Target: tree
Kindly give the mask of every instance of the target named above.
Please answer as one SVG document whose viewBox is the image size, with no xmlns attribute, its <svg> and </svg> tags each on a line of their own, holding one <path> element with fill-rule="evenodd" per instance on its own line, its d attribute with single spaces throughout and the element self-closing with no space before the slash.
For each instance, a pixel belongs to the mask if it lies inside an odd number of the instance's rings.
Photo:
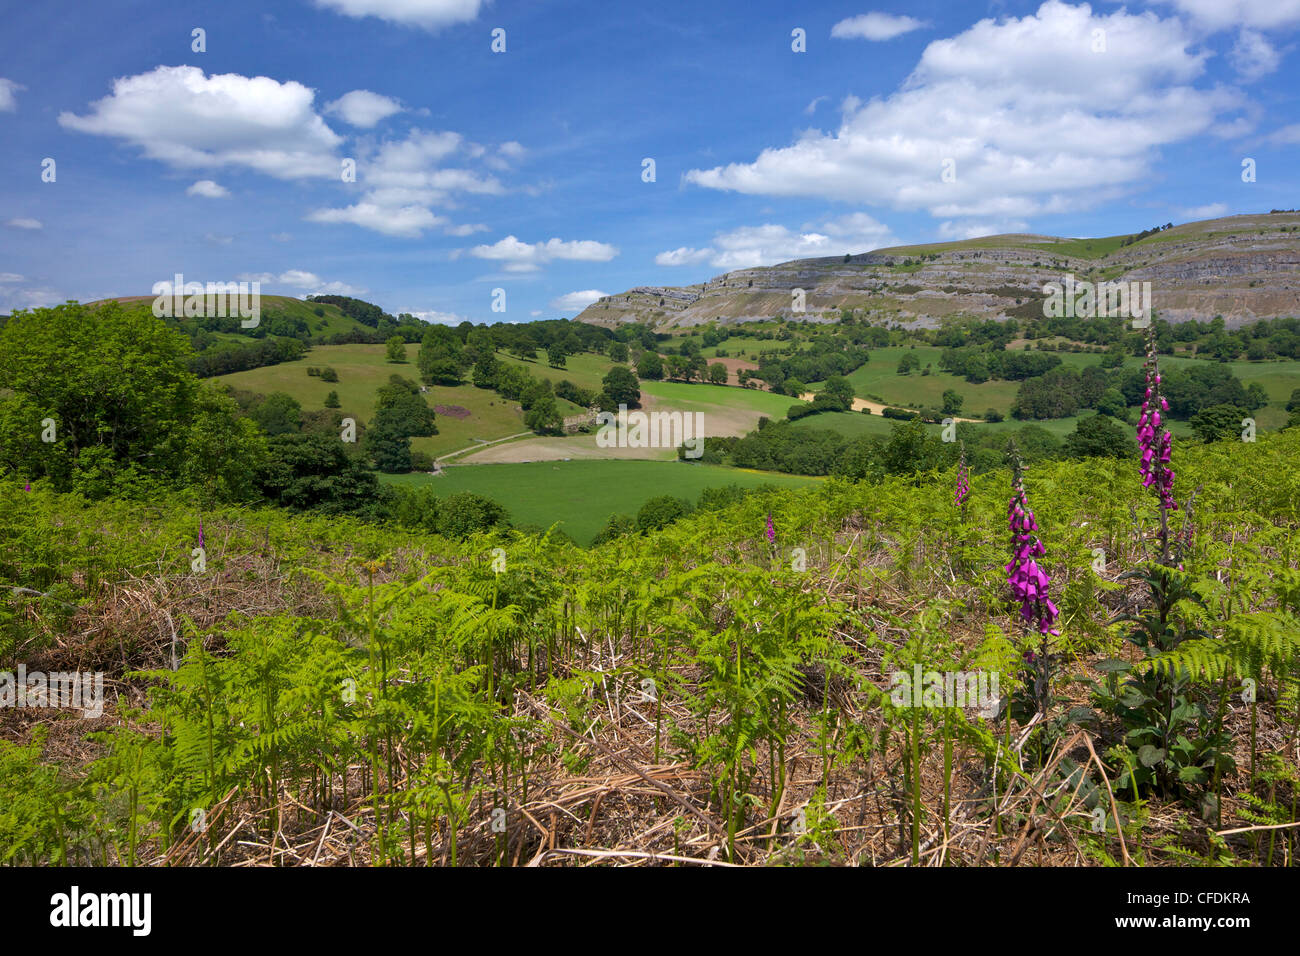
<svg viewBox="0 0 1300 956">
<path fill-rule="evenodd" d="M 566 352 L 564 346 L 558 342 L 552 344 L 547 351 L 549 364 L 553 367 L 562 368 L 566 366 Z"/>
<path fill-rule="evenodd" d="M 391 375 L 388 384 L 376 391 L 376 420 L 383 414 L 385 421 L 393 426 L 406 437 L 428 437 L 438 433 L 435 421 L 436 416 L 414 382 L 397 375 Z"/>
<path fill-rule="evenodd" d="M 1293 390 L 1285 407 L 1288 412 L 1294 412 L 1300 409 L 1300 387 Z"/>
<path fill-rule="evenodd" d="M 391 363 L 402 363 L 406 362 L 405 339 L 399 335 L 394 335 L 386 340 L 387 361 Z"/>
<path fill-rule="evenodd" d="M 663 358 L 656 352 L 648 349 L 643 352 L 637 365 L 637 373 L 640 378 L 648 380 L 661 380 L 664 375 L 664 367 Z"/>
<path fill-rule="evenodd" d="M 274 392 L 250 408 L 249 416 L 262 430 L 268 436 L 291 433 L 299 431 L 302 423 L 301 416 L 302 409 L 300 403 L 288 394 L 281 392 Z"/>
<path fill-rule="evenodd" d="M 1003 415 L 998 409 L 990 408 L 985 411 L 983 418 L 986 422 L 995 423 L 1003 421 Z"/>
<path fill-rule="evenodd" d="M 324 407 L 334 409 L 340 408 L 340 400 L 337 391 L 330 391 L 324 401 Z"/>
<path fill-rule="evenodd" d="M 592 541 L 592 547 L 635 533 L 636 529 L 636 522 L 634 518 L 625 514 L 614 513 L 610 515 L 605 525 Z"/>
<path fill-rule="evenodd" d="M 607 352 L 608 356 L 614 363 L 626 363 L 629 358 L 629 350 L 626 343 L 616 340 L 611 340 L 608 347 Z M 650 377 L 643 373 L 641 377 Z"/>
<path fill-rule="evenodd" d="M 333 514 L 349 513 L 365 515 L 374 513 L 380 498 L 376 476 L 348 454 L 337 432 L 329 433 L 293 434 L 280 435 L 267 440 L 267 460 L 257 471 L 258 488 L 263 495 L 277 505 L 295 510 L 315 510 Z"/>
<path fill-rule="evenodd" d="M 320 373 L 320 378 L 324 381 L 330 383 L 337 383 L 339 380 L 336 370 L 332 367 L 324 367 Z"/>
<path fill-rule="evenodd" d="M 964 399 L 959 393 L 952 389 L 948 389 L 943 392 L 941 411 L 946 415 L 954 416 L 959 414 L 964 403 Z"/>
<path fill-rule="evenodd" d="M 728 371 L 726 367 L 723 363 L 714 363 L 709 366 L 708 373 L 709 381 L 714 384 L 725 385 L 728 379 Z"/>
<path fill-rule="evenodd" d="M 690 514 L 693 510 L 691 504 L 684 499 L 668 495 L 653 497 L 645 502 L 636 516 L 636 530 L 643 532 L 656 530 L 665 526 L 680 518 Z"/>
<path fill-rule="evenodd" d="M 1137 457 L 1137 446 L 1128 429 L 1120 424 L 1112 417 L 1101 413 L 1078 420 L 1075 431 L 1065 438 L 1063 451 L 1070 458 L 1087 458 L 1091 457 L 1125 459 Z"/>
<path fill-rule="evenodd" d="M 15 312 L 0 331 L 0 465 L 31 476 L 48 475 L 59 490 L 69 490 L 78 455 L 89 448 L 103 448 L 96 471 L 106 464 L 127 474 L 174 478 L 183 471 L 187 433 L 198 415 L 233 414 L 232 406 L 199 402 L 200 383 L 187 366 L 192 350 L 188 339 L 142 308 L 127 308 L 112 300 L 98 307 L 69 303 L 54 308 Z M 42 442 L 46 418 L 53 421 L 55 442 Z"/>
<path fill-rule="evenodd" d="M 1123 421 L 1127 419 L 1128 407 L 1122 392 L 1116 388 L 1107 388 L 1098 399 L 1096 410 L 1101 414 Z"/>
<path fill-rule="evenodd" d="M 370 423 L 362 444 L 362 451 L 378 470 L 387 473 L 404 473 L 411 471 L 411 448 L 410 437 L 398 419 L 398 413 L 391 409 L 379 409 Z"/>
<path fill-rule="evenodd" d="M 449 496 L 442 502 L 437 523 L 438 532 L 447 537 L 464 538 L 476 533 L 486 532 L 496 528 L 509 527 L 509 516 L 505 508 L 492 499 L 470 492 L 460 492 Z"/>
<path fill-rule="evenodd" d="M 920 368 L 920 362 L 918 357 L 914 352 L 910 351 L 903 355 L 898 364 L 897 369 L 897 374 L 906 375 Z"/>
<path fill-rule="evenodd" d="M 1241 436 L 1243 419 L 1247 417 L 1247 411 L 1239 406 L 1229 404 L 1219 404 L 1202 409 L 1189 421 L 1194 433 L 1199 440 L 1206 442 L 1212 442 L 1226 440 L 1239 440 Z"/>
<path fill-rule="evenodd" d="M 638 378 L 627 366 L 617 365 L 610 369 L 602 380 L 604 391 L 609 397 L 614 405 L 626 404 L 630 408 L 640 407 L 640 394 Z"/>
<path fill-rule="evenodd" d="M 554 434 L 561 433 L 563 429 L 563 418 L 559 412 L 553 395 L 548 393 L 536 400 L 526 414 L 524 420 L 526 427 L 540 434 Z"/>
</svg>

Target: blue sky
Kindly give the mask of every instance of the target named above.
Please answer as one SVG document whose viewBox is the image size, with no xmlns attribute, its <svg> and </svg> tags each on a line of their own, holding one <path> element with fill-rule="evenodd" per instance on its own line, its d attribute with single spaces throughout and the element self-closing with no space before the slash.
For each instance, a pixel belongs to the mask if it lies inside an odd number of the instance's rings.
<svg viewBox="0 0 1300 956">
<path fill-rule="evenodd" d="M 513 321 L 574 315 L 596 295 L 643 285 L 688 285 L 735 268 L 1005 231 L 1108 236 L 1168 222 L 1300 206 L 1299 0 L 1167 0 L 1082 4 L 1057 2 L 792 3 L 544 0 L 286 0 L 265 4 L 101 0 L 93 4 L 4 2 L 0 54 L 0 310 L 147 292 L 179 271 L 189 282 L 258 278 L 265 293 L 343 292 L 436 321 Z M 491 312 L 492 289 L 505 288 L 507 313 Z M 1255 160 L 1255 182 L 1242 182 L 1244 159 Z M 505 52 L 492 52 L 495 29 L 504 29 Z M 644 159 L 654 159 L 655 182 L 643 182 Z M 45 159 L 54 159 L 54 182 L 41 181 Z M 346 159 L 356 161 L 355 183 L 343 181 Z M 195 28 L 204 30 L 204 52 L 193 51 Z"/>
</svg>

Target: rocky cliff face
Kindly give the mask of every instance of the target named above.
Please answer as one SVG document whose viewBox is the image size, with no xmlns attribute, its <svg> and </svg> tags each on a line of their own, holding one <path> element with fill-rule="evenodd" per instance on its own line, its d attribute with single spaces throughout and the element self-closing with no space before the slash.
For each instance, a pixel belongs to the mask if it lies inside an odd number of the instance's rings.
<svg viewBox="0 0 1300 956">
<path fill-rule="evenodd" d="M 933 327 L 952 315 L 999 319 L 1042 315 L 1043 286 L 1071 274 L 1077 281 L 1150 282 L 1154 306 L 1160 316 L 1173 322 L 1222 316 L 1230 328 L 1264 318 L 1300 315 L 1300 213 L 1291 212 L 1230 217 L 1177 226 L 1122 247 L 1116 239 L 1081 240 L 1031 235 L 1006 235 L 951 243 L 895 248 L 846 257 L 803 260 L 728 273 L 701 284 L 682 287 L 640 287 L 596 301 L 578 316 L 578 320 L 609 326 L 631 321 L 650 322 L 661 328 L 684 328 L 711 322 L 736 323 L 780 316 L 834 322 L 841 309 L 852 308 L 881 323 Z M 803 289 L 803 313 L 796 310 L 795 290 Z"/>
</svg>

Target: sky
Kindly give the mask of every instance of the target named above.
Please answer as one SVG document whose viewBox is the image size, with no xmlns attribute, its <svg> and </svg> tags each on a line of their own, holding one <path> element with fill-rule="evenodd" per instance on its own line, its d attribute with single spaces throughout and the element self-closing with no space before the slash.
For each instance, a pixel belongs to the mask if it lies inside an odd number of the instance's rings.
<svg viewBox="0 0 1300 956">
<path fill-rule="evenodd" d="M 1300 0 L 1138 0 L 1125 4 L 982 0 L 786 3 L 757 0 L 365 0 L 0 2 L 0 311 L 139 294 L 180 272 L 187 282 L 259 281 L 268 295 L 349 294 L 438 323 L 516 321 L 573 316 L 597 297 L 643 285 L 691 285 L 727 271 L 803 258 L 1008 232 L 1080 236 L 1122 235 L 1155 225 L 1300 206 Z"/>
</svg>

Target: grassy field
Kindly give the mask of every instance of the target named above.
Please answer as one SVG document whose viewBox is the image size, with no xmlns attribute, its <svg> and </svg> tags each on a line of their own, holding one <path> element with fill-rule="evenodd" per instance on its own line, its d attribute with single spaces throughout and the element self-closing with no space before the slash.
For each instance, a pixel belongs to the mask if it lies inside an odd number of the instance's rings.
<svg viewBox="0 0 1300 956">
<path fill-rule="evenodd" d="M 342 411 L 365 423 L 374 415 L 375 392 L 395 374 L 418 381 L 415 359 L 420 346 L 408 343 L 406 364 L 387 363 L 385 345 L 316 346 L 302 360 L 220 376 L 217 380 L 237 388 L 266 394 L 281 390 L 298 400 L 305 411 L 324 409 L 324 401 L 330 390 L 338 391 Z M 516 403 L 504 400 L 496 393 L 469 385 L 455 387 L 431 386 L 425 397 L 431 405 L 462 406 L 470 411 L 470 417 L 459 419 L 446 415 L 437 415 L 438 436 L 412 439 L 412 448 L 435 456 L 474 444 L 475 440 L 493 440 L 526 430 Z M 333 367 L 339 374 L 338 383 L 328 383 L 306 373 L 309 366 Z"/>
<path fill-rule="evenodd" d="M 703 489 L 735 484 L 750 488 L 769 483 L 783 488 L 801 487 L 816 483 L 819 479 L 679 462 L 609 461 L 543 462 L 449 467 L 441 477 L 419 474 L 383 477 L 383 481 L 410 486 L 429 484 L 441 497 L 466 490 L 490 497 L 506 507 L 515 523 L 548 527 L 555 522 L 579 544 L 587 545 L 614 512 L 634 515 L 647 499 L 668 493 L 696 503 Z"/>
<path fill-rule="evenodd" d="M 520 366 L 528 370 L 534 378 L 547 379 L 554 384 L 565 379 L 583 388 L 598 392 L 603 388 L 602 381 L 614 364 L 607 356 L 593 353 L 583 353 L 567 357 L 565 368 L 552 368 L 546 360 L 543 353 L 539 351 L 539 359 L 535 361 L 524 360 L 501 352 L 497 352 L 497 359 L 504 364 Z"/>
</svg>

